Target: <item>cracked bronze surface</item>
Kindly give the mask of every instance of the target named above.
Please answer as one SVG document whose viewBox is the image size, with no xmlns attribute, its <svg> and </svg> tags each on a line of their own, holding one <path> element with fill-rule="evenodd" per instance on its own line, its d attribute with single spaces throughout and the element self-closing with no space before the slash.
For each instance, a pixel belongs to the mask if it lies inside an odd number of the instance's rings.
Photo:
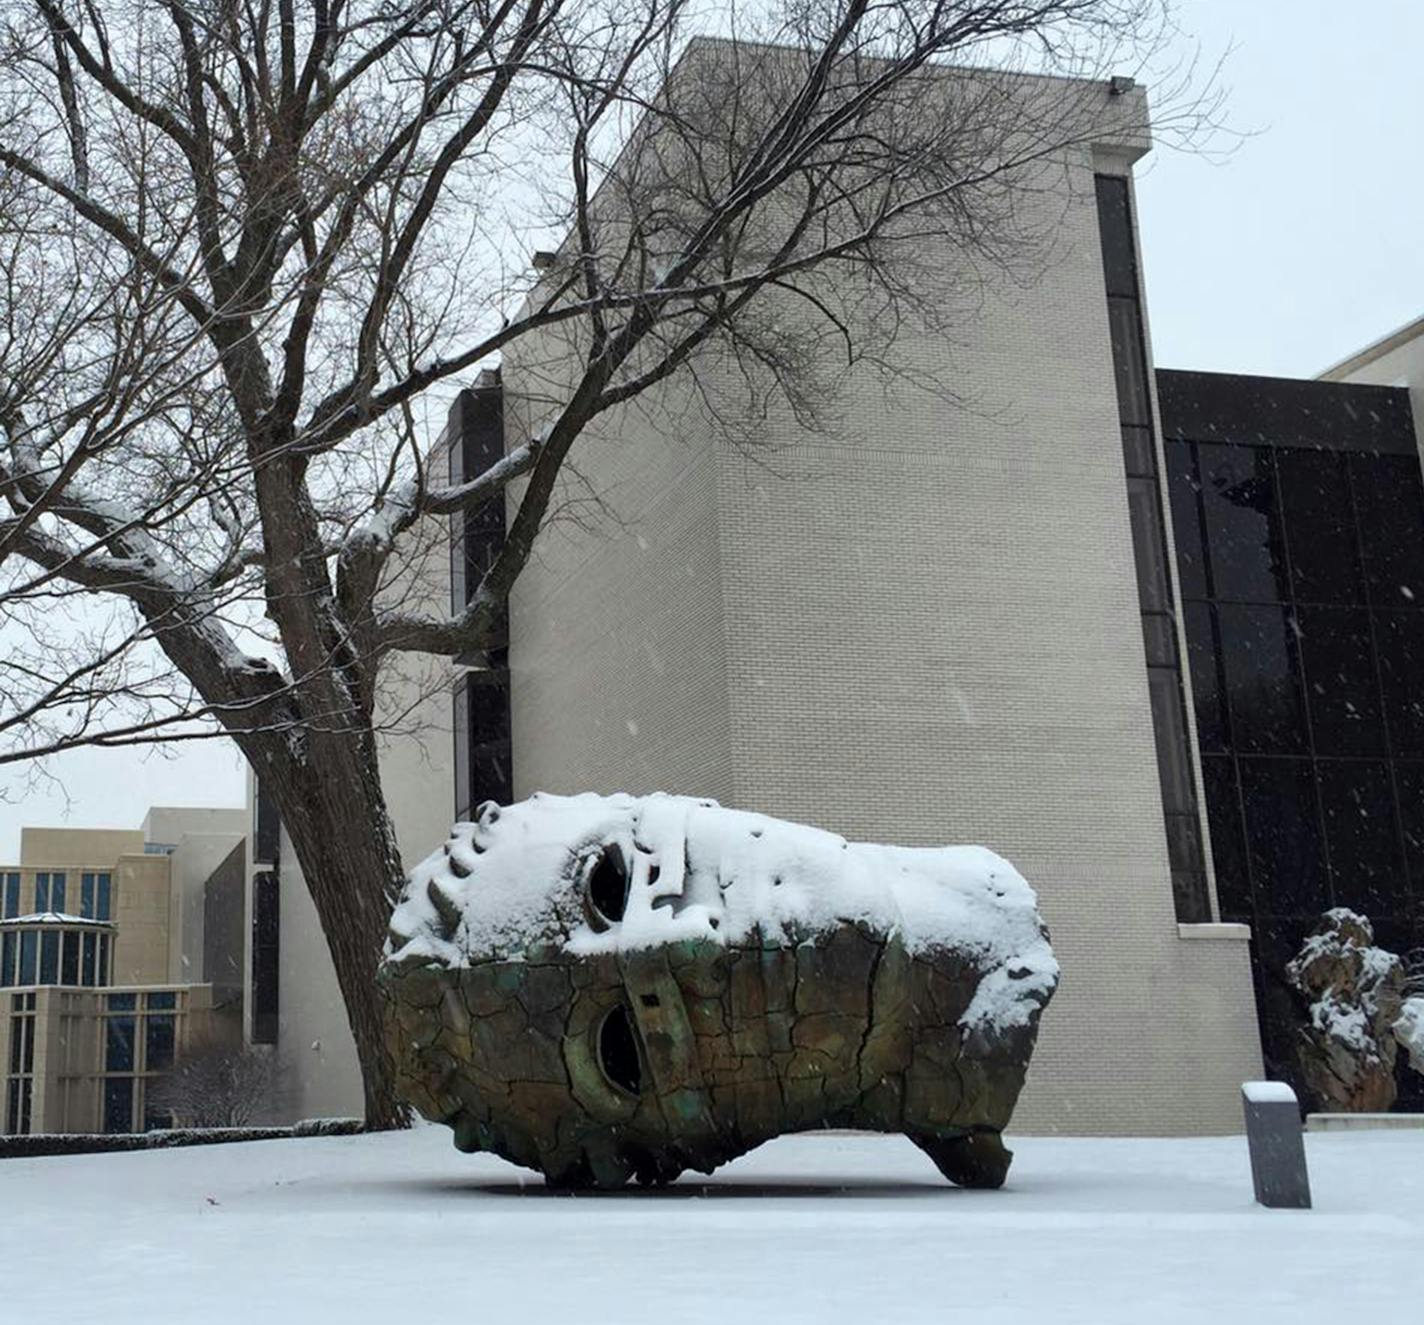
<svg viewBox="0 0 1424 1325">
<path fill-rule="evenodd" d="M 451 1125 L 459 1149 L 492 1151 L 563 1186 L 616 1188 L 632 1177 L 643 1183 L 669 1182 L 687 1168 L 705 1173 L 780 1134 L 822 1128 L 850 1128 L 904 1134 L 926 1152 L 945 1176 L 960 1185 L 999 1187 L 1011 1161 L 1001 1139 L 1023 1084 L 1045 996 L 1032 1002 L 1025 1024 L 965 1030 L 960 1023 L 985 972 L 959 951 L 909 952 L 899 938 L 848 922 L 828 932 L 727 943 L 688 939 L 647 949 L 574 956 L 557 944 L 534 944 L 514 960 L 491 960 L 456 969 L 420 954 L 385 961 L 379 977 L 387 996 L 387 1044 L 398 1066 L 400 1092 L 424 1117 Z"/>
</svg>

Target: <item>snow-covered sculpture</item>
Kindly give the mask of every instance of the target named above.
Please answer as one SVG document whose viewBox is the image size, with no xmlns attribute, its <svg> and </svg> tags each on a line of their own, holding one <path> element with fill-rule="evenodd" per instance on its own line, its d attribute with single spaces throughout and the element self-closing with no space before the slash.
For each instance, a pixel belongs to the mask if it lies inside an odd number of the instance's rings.
<svg viewBox="0 0 1424 1325">
<path fill-rule="evenodd" d="M 1398 956 L 1374 946 L 1374 930 L 1368 919 L 1343 907 L 1327 911 L 1286 969 L 1287 980 L 1306 1005 L 1306 1014 L 1297 1036 L 1297 1056 L 1305 1083 L 1324 1110 L 1346 1112 L 1380 1112 L 1389 1110 L 1396 1098 L 1397 1021 L 1400 1016 L 1404 973 Z"/>
<path fill-rule="evenodd" d="M 425 1117 L 451 1125 L 458 1148 L 495 1152 L 562 1185 L 617 1187 L 629 1179 L 666 1183 L 688 1168 L 705 1172 L 782 1133 L 834 1126 L 905 1133 L 953 1182 L 998 1187 L 1011 1159 L 1001 1140 L 1024 1080 L 1041 1013 L 1059 977 L 1032 889 L 1007 862 L 981 847 L 914 849 L 850 843 L 835 835 L 689 798 L 585 795 L 481 806 L 477 822 L 457 824 L 445 846 L 414 869 L 393 917 L 380 979 L 388 997 L 387 1037 L 404 1095 Z"/>
<path fill-rule="evenodd" d="M 1393 1027 L 1395 1037 L 1407 1052 L 1411 1069 L 1424 1075 L 1424 995 L 1406 998 L 1401 1007 L 1401 1012 Z"/>
</svg>

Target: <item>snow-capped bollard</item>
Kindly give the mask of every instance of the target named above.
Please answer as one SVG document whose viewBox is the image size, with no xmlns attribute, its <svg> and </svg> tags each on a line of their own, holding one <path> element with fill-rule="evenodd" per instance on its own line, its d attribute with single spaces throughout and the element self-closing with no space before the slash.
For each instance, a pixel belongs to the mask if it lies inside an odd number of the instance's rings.
<svg viewBox="0 0 1424 1325">
<path fill-rule="evenodd" d="M 1242 1089 L 1248 1145 L 1256 1201 L 1266 1207 L 1304 1209 L 1312 1206 L 1298 1101 L 1292 1089 L 1282 1082 L 1244 1082 Z"/>
<path fill-rule="evenodd" d="M 1042 1011 L 1059 976 L 1032 890 L 1007 861 L 980 847 L 902 848 L 848 842 L 833 834 L 684 797 L 588 795 L 481 806 L 477 822 L 457 824 L 446 846 L 413 869 L 394 915 L 379 979 L 387 997 L 387 1035 L 402 1095 L 428 1118 L 449 1124 L 459 1149 L 493 1151 L 564 1186 L 618 1187 L 629 1179 L 666 1183 L 688 1168 L 706 1172 L 788 1131 L 838 1127 L 906 1134 L 956 1184 L 1001 1186 L 1011 1159 L 1001 1140 L 1023 1083 Z"/>
</svg>

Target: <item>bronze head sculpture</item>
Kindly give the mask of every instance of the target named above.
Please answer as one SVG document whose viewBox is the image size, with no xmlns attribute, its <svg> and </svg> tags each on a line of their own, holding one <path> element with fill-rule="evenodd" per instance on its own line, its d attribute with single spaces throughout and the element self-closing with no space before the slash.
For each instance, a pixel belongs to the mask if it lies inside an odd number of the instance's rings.
<svg viewBox="0 0 1424 1325">
<path fill-rule="evenodd" d="M 1041 1014 L 1059 974 L 1030 887 L 1005 860 L 980 847 L 919 849 L 849 843 L 832 834 L 684 797 L 582 795 L 482 806 L 476 822 L 457 824 L 445 846 L 414 869 L 394 914 L 379 978 L 387 995 L 387 1039 L 404 1097 L 427 1118 L 451 1125 L 459 1149 L 492 1151 L 561 1185 L 618 1187 L 629 1179 L 666 1183 L 688 1168 L 705 1172 L 780 1134 L 828 1126 L 905 1133 L 957 1184 L 998 1187 L 1011 1159 L 1000 1140 L 1024 1081 Z"/>
</svg>

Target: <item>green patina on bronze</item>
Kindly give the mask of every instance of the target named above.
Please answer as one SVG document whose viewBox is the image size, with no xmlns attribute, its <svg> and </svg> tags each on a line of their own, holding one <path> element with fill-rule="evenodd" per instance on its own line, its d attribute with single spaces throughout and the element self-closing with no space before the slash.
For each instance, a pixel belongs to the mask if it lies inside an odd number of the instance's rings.
<svg viewBox="0 0 1424 1325">
<path fill-rule="evenodd" d="M 534 945 L 517 960 L 494 960 L 457 968 L 417 955 L 387 960 L 378 977 L 387 996 L 387 1040 L 404 1098 L 428 1119 L 449 1124 L 462 1151 L 492 1151 L 561 1185 L 614 1188 L 628 1181 L 666 1183 L 688 1168 L 705 1173 L 780 1134 L 834 1127 L 906 1134 L 952 1182 L 997 1188 L 1011 1161 L 1001 1139 L 1023 1084 L 1042 1009 L 1036 1002 L 1023 1024 L 966 1032 L 960 1024 L 984 974 L 964 953 L 945 950 L 910 953 L 899 939 L 850 923 L 801 938 L 752 934 L 742 943 L 681 941 L 643 950 L 576 956 L 555 944 Z"/>
</svg>

